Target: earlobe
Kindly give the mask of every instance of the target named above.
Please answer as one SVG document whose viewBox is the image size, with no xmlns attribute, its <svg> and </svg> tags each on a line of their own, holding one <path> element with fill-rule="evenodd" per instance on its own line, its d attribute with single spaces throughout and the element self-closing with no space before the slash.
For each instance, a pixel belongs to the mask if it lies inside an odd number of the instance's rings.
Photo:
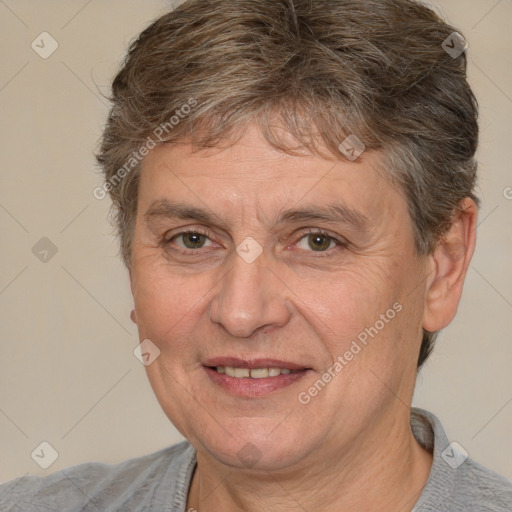
<svg viewBox="0 0 512 512">
<path fill-rule="evenodd" d="M 130 319 L 131 319 L 133 323 L 137 324 L 136 315 L 135 310 L 133 309 L 130 314 Z"/>
<path fill-rule="evenodd" d="M 457 311 L 465 279 L 474 250 L 476 241 L 476 224 L 478 208 L 475 202 L 469 198 L 465 198 L 460 204 L 453 216 L 451 227 L 440 241 L 430 257 L 434 269 L 426 291 L 425 308 L 423 323 L 423 329 L 432 332 L 437 331 L 447 326 L 453 319 Z"/>
</svg>

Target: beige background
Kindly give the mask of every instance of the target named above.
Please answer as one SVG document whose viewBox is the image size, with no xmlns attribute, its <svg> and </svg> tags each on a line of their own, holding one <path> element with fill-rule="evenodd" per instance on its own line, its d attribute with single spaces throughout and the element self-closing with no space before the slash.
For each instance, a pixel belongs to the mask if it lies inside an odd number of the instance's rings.
<svg viewBox="0 0 512 512">
<path fill-rule="evenodd" d="M 117 247 L 107 220 L 108 200 L 95 200 L 91 191 L 102 182 L 92 156 L 108 110 L 103 96 L 131 38 L 152 20 L 169 9 L 170 2 L 122 0 L 40 1 L 0 0 L 1 67 L 0 72 L 1 145 L 0 202 L 1 249 L 0 272 L 1 357 L 0 362 L 0 482 L 26 474 L 46 474 L 84 461 L 116 462 L 155 451 L 182 439 L 166 418 L 153 395 L 143 368 L 132 352 L 139 340 L 129 317 L 131 301 L 127 274 L 117 256 Z M 478 247 L 469 273 L 457 320 L 441 335 L 434 355 L 420 375 L 414 403 L 439 415 L 452 440 L 458 441 L 475 459 L 512 479 L 512 344 L 511 340 L 512 320 L 512 199 L 512 190 L 510 122 L 512 115 L 512 92 L 511 39 L 512 0 L 441 0 L 436 3 L 442 13 L 466 35 L 470 45 L 470 79 L 481 104 L 480 193 L 483 201 L 478 232 Z M 43 470 L 31 459 L 31 452 L 43 441 L 49 442 L 60 455 L 50 469 Z M 42 31 L 48 31 L 60 46 L 48 59 L 42 59 L 31 47 L 31 43 Z M 44 264 L 32 253 L 32 248 L 42 237 L 48 237 L 59 251 Z"/>
</svg>

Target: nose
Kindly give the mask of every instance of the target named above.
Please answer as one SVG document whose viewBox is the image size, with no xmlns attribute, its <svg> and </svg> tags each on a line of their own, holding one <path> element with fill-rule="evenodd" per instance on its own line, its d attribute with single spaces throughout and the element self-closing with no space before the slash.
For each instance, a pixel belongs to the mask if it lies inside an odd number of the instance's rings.
<svg viewBox="0 0 512 512">
<path fill-rule="evenodd" d="M 272 327 L 282 327 L 289 321 L 290 312 L 287 306 L 286 293 L 287 287 L 278 277 L 277 271 L 271 268 L 264 253 L 250 263 L 244 260 L 238 253 L 234 252 L 230 258 L 229 265 L 229 270 L 219 284 L 216 294 L 212 298 L 210 306 L 210 320 L 220 325 L 233 336 L 243 338 L 250 337 L 258 329 L 262 330 Z"/>
</svg>

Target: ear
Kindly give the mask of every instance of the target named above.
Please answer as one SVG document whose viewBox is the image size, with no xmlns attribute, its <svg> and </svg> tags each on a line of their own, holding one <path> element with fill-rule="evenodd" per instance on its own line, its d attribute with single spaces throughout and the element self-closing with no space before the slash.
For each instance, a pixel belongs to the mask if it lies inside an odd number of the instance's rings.
<svg viewBox="0 0 512 512">
<path fill-rule="evenodd" d="M 429 256 L 432 272 L 426 292 L 423 328 L 431 332 L 437 331 L 447 326 L 453 319 L 457 311 L 467 271 L 474 252 L 476 240 L 476 225 L 478 210 L 476 203 L 471 198 L 466 198 L 460 202 L 452 218 L 451 228 L 439 242 L 433 253 Z"/>
<path fill-rule="evenodd" d="M 133 323 L 137 324 L 135 308 L 130 313 L 130 319 L 131 319 Z M 128 269 L 129 272 L 130 286 L 133 296 L 133 285 L 131 269 Z"/>
</svg>

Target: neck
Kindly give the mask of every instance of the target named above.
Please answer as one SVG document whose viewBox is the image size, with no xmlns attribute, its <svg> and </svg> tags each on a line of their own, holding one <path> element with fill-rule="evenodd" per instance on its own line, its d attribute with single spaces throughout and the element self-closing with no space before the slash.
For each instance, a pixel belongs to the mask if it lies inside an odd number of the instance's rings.
<svg viewBox="0 0 512 512">
<path fill-rule="evenodd" d="M 336 512 L 354 510 L 379 510 L 383 512 L 411 512 L 427 480 L 432 463 L 432 455 L 422 448 L 413 436 L 410 426 L 409 411 L 401 416 L 391 415 L 386 422 L 379 421 L 377 425 L 372 425 L 353 442 L 348 449 L 332 450 L 333 443 L 326 443 L 299 466 L 275 472 L 237 469 L 223 465 L 204 452 L 197 452 L 197 465 L 189 492 L 186 510 L 194 509 L 200 512 L 211 512 L 221 510 L 227 512 L 272 510 L 276 512 L 319 509 L 319 504 L 322 512 Z"/>
</svg>

